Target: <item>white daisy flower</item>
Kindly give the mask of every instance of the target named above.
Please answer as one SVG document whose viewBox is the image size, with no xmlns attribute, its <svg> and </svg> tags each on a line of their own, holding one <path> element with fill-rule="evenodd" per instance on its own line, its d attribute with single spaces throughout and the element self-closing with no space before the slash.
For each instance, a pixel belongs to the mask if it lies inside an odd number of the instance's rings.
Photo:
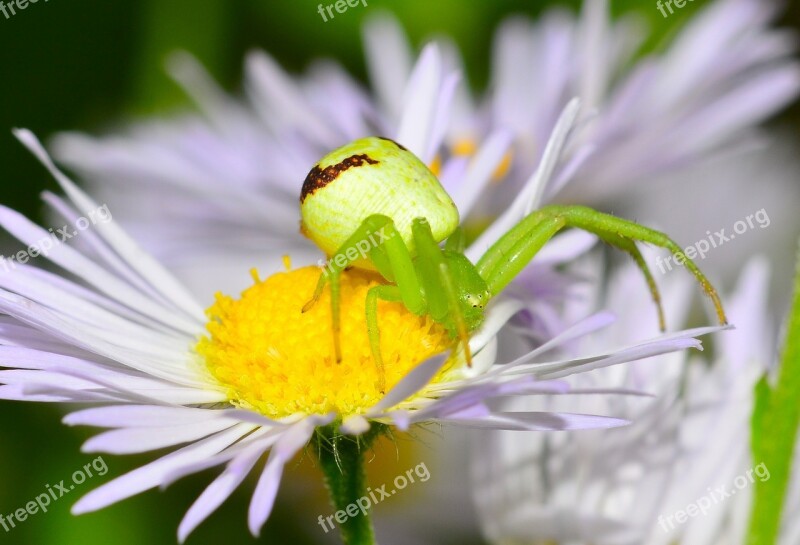
<svg viewBox="0 0 800 545">
<path fill-rule="evenodd" d="M 117 218 L 199 295 L 207 298 L 216 289 L 241 290 L 250 282 L 244 271 L 253 264 L 270 273 L 280 268 L 280 256 L 290 249 L 298 263 L 310 263 L 322 256 L 298 234 L 297 191 L 308 165 L 335 147 L 363 136 L 380 134 L 398 141 L 434 167 L 464 217 L 503 211 L 545 157 L 547 140 L 567 102 L 577 95 L 585 104 L 581 127 L 548 184 L 540 183 L 530 201 L 532 208 L 555 197 L 583 203 L 607 200 L 635 182 L 746 142 L 750 129 L 789 102 L 800 87 L 797 64 L 789 58 L 794 43 L 785 32 L 768 29 L 776 6 L 762 0 L 718 0 L 687 26 L 664 54 L 631 62 L 641 42 L 642 29 L 629 19 L 609 23 L 604 1 L 587 2 L 580 19 L 556 10 L 534 25 L 515 18 L 498 29 L 489 93 L 475 99 L 459 80 L 462 70 L 456 49 L 444 39 L 427 45 L 415 61 L 402 30 L 391 18 L 378 17 L 365 26 L 365 48 L 374 95 L 360 86 L 334 62 L 318 62 L 302 77 L 289 76 L 266 53 L 254 52 L 245 60 L 245 101 L 229 98 L 191 58 L 180 54 L 169 61 L 170 72 L 195 100 L 203 114 L 183 116 L 171 121 L 151 120 L 101 138 L 65 133 L 53 141 L 54 155 L 89 181 L 95 194 L 115 210 Z"/>
<path fill-rule="evenodd" d="M 654 545 L 686 544 L 719 545 L 745 544 L 753 482 L 769 478 L 769 468 L 752 458 L 749 441 L 754 387 L 774 360 L 775 331 L 770 326 L 768 299 L 769 273 L 764 260 L 753 260 L 744 271 L 727 307 L 738 329 L 718 338 L 713 364 L 678 353 L 654 361 L 584 373 L 569 380 L 574 388 L 594 388 L 599 384 L 648 391 L 658 395 L 650 401 L 621 397 L 583 397 L 570 404 L 570 409 L 616 415 L 633 420 L 631 426 L 598 434 L 592 432 L 521 436 L 500 431 L 482 439 L 474 468 L 474 495 L 486 537 L 495 544 L 558 543 L 605 545 L 641 544 Z M 632 290 L 633 270 L 627 269 L 613 280 L 607 303 L 609 308 L 626 307 L 620 329 L 612 334 L 627 339 L 646 330 L 652 321 Z M 685 284 L 674 282 L 666 292 L 668 301 L 678 302 L 669 319 L 679 321 L 690 305 Z M 544 403 L 512 402 L 507 409 L 565 410 L 560 399 Z M 786 515 L 780 545 L 798 543 L 798 523 Z M 800 481 L 796 477 L 784 513 L 795 513 L 800 496 Z M 677 518 L 675 514 L 692 506 L 705 508 L 694 516 Z M 594 342 L 584 338 L 575 349 L 583 351 Z"/>
<path fill-rule="evenodd" d="M 332 487 L 348 457 L 359 463 L 371 438 L 390 425 L 404 430 L 415 424 L 435 422 L 490 429 L 557 430 L 619 426 L 626 420 L 604 416 L 533 411 L 495 412 L 486 403 L 490 398 L 576 392 L 559 379 L 582 371 L 699 346 L 697 336 L 719 328 L 700 328 L 635 343 L 616 351 L 537 363 L 533 360 L 610 322 L 606 313 L 593 314 L 515 360 L 501 365 L 496 361 L 496 333 L 521 306 L 516 300 L 498 298 L 487 312 L 485 325 L 469 341 L 474 354 L 473 367 L 438 355 L 453 344 L 445 330 L 428 319 L 411 315 L 399 303 L 379 307 L 381 328 L 392 333 L 381 337 L 386 372 L 387 394 L 380 391 L 364 322 L 364 297 L 374 278 L 356 271 L 342 275 L 343 361 L 333 359 L 330 306 L 322 303 L 306 313 L 300 312 L 320 275 L 317 267 L 295 269 L 259 279 L 237 299 L 221 295 L 205 313 L 188 291 L 114 223 L 101 223 L 81 234 L 82 251 L 67 244 L 55 246 L 45 258 L 64 271 L 60 274 L 22 264 L 0 277 L 0 311 L 7 315 L 1 325 L 0 398 L 35 402 L 86 403 L 95 406 L 66 415 L 65 423 L 111 429 L 90 439 L 83 447 L 86 452 L 137 453 L 176 447 L 173 452 L 95 489 L 74 505 L 74 514 L 94 511 L 154 487 L 164 487 L 180 477 L 225 464 L 225 468 L 191 507 L 178 529 L 181 542 L 234 492 L 265 454 L 269 453 L 254 492 L 248 516 L 250 530 L 257 535 L 270 514 L 285 464 L 311 441 Z M 57 169 L 31 132 L 19 130 L 16 136 L 37 156 L 59 183 L 69 199 L 46 193 L 45 201 L 68 221 L 97 208 L 96 203 Z M 48 233 L 9 208 L 0 208 L 0 225 L 28 246 Z M 356 518 L 350 531 L 371 531 Z M 359 436 L 359 443 L 340 434 Z"/>
</svg>

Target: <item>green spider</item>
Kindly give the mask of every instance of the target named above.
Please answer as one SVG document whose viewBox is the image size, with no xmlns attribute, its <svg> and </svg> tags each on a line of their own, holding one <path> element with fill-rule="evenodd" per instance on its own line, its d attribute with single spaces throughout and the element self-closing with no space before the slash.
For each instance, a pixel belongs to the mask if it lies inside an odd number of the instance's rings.
<svg viewBox="0 0 800 545">
<path fill-rule="evenodd" d="M 384 375 L 381 355 L 377 300 L 400 302 L 416 316 L 428 315 L 447 330 L 456 344 L 461 344 L 466 361 L 471 366 L 469 336 L 484 322 L 484 310 L 491 298 L 499 294 L 527 265 L 548 240 L 563 228 L 574 227 L 593 233 L 607 243 L 630 254 L 644 275 L 657 308 L 661 330 L 665 327 L 660 295 L 651 272 L 634 241 L 650 243 L 684 257 L 686 267 L 692 272 L 714 304 L 720 323 L 725 324 L 726 318 L 716 291 L 694 262 L 685 256 L 679 246 L 664 234 L 632 222 L 582 206 L 549 205 L 530 213 L 493 244 L 474 265 L 464 254 L 464 237 L 459 225 L 459 214 L 453 201 L 427 166 L 412 153 L 392 140 L 368 136 L 330 152 L 312 168 L 304 182 L 301 194 L 301 231 L 330 257 L 312 297 L 302 311 L 308 311 L 319 298 L 326 284 L 330 281 L 335 356 L 341 362 L 339 292 L 339 275 L 347 267 L 377 270 L 387 283 L 369 289 L 366 300 L 366 319 L 371 349 L 380 377 Z"/>
</svg>

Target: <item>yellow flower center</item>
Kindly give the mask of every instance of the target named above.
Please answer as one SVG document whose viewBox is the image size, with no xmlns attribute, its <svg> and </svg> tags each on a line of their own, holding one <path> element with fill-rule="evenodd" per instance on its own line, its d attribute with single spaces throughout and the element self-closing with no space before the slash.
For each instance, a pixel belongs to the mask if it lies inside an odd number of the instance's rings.
<svg viewBox="0 0 800 545">
<path fill-rule="evenodd" d="M 304 313 L 300 310 L 311 297 L 321 272 L 318 267 L 307 267 L 276 274 L 263 281 L 258 280 L 237 299 L 217 294 L 215 303 L 208 309 L 207 335 L 195 346 L 213 376 L 227 388 L 230 401 L 236 405 L 253 409 L 271 418 L 280 418 L 296 414 L 327 413 L 334 411 L 344 417 L 364 412 L 380 400 L 379 377 L 370 348 L 366 326 L 365 301 L 367 291 L 380 283 L 380 277 L 373 273 L 352 269 L 341 275 L 341 324 L 342 362 L 336 363 L 334 353 L 329 289 L 325 289 L 322 296 L 311 309 Z M 387 391 L 420 362 L 453 344 L 446 330 L 426 316 L 418 317 L 409 312 L 401 303 L 378 302 L 378 317 Z"/>
</svg>

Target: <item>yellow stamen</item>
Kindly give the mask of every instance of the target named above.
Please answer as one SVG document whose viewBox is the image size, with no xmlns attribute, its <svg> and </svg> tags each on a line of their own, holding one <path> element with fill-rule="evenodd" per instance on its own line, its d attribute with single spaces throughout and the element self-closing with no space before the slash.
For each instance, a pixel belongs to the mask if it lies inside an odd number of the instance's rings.
<svg viewBox="0 0 800 545">
<path fill-rule="evenodd" d="M 503 182 L 502 181 L 508 173 L 511 167 L 512 163 L 513 155 L 511 149 L 505 153 L 500 163 L 493 173 L 492 176 L 492 181 L 495 183 Z"/>
<path fill-rule="evenodd" d="M 451 147 L 451 153 L 456 156 L 467 156 L 471 157 L 475 155 L 477 151 L 477 144 L 475 140 L 471 138 L 460 138 L 453 143 Z M 500 163 L 492 174 L 492 181 L 496 183 L 501 182 L 511 168 L 513 156 L 511 149 L 504 154 Z"/>
<path fill-rule="evenodd" d="M 311 296 L 321 273 L 319 267 L 305 267 L 293 271 L 278 273 L 248 288 L 238 300 L 217 293 L 215 302 L 208 310 L 208 335 L 200 340 L 196 348 L 214 377 L 227 388 L 230 401 L 236 405 L 251 408 L 275 419 L 297 414 L 336 412 L 344 417 L 364 412 L 381 398 L 378 373 L 370 350 L 365 317 L 365 297 L 368 289 L 379 284 L 380 277 L 371 272 L 355 270 L 346 271 L 341 275 L 342 362 L 337 364 L 334 354 L 329 289 L 325 290 L 318 303 L 305 313 L 300 311 Z M 412 315 L 402 304 L 379 301 L 378 315 L 387 390 L 391 388 L 417 364 L 453 345 L 447 331 L 427 317 Z"/>
<path fill-rule="evenodd" d="M 436 176 L 440 176 L 441 172 L 441 156 L 437 154 L 428 166 L 432 173 Z"/>
<path fill-rule="evenodd" d="M 451 152 L 455 155 L 460 156 L 471 156 L 475 154 L 477 150 L 477 146 L 475 140 L 470 138 L 460 138 L 454 142 L 451 148 Z"/>
</svg>

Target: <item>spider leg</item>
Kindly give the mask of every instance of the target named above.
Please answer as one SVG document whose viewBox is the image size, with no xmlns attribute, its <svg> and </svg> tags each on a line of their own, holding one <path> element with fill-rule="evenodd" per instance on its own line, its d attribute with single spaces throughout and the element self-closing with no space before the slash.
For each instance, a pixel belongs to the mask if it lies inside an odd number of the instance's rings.
<svg viewBox="0 0 800 545">
<path fill-rule="evenodd" d="M 314 306 L 321 296 L 324 288 L 328 280 L 328 274 L 327 270 L 323 269 L 311 299 L 304 305 L 301 311 L 303 313 L 307 312 Z"/>
<path fill-rule="evenodd" d="M 615 246 L 629 254 L 632 258 L 644 276 L 657 310 L 660 331 L 666 331 L 666 322 L 660 292 L 650 269 L 639 249 L 632 239 L 618 235 L 611 234 L 597 235 L 610 245 Z"/>
<path fill-rule="evenodd" d="M 369 222 L 373 232 L 384 232 L 383 243 L 369 249 L 368 256 L 379 271 L 387 280 L 396 282 L 394 286 L 375 286 L 368 291 L 366 299 L 366 318 L 371 349 L 379 374 L 381 391 L 385 391 L 385 373 L 380 347 L 380 333 L 378 325 L 377 300 L 382 299 L 388 301 L 401 302 L 412 314 L 421 315 L 429 311 L 429 301 L 423 289 L 410 252 L 391 219 L 385 216 L 372 216 L 365 221 Z"/>
<path fill-rule="evenodd" d="M 335 354 L 337 363 L 342 360 L 340 336 L 341 327 L 340 310 L 340 273 L 352 262 L 360 258 L 369 258 L 383 276 L 391 281 L 396 281 L 400 290 L 402 302 L 412 313 L 419 315 L 425 311 L 426 303 L 417 279 L 411 254 L 391 219 L 382 215 L 373 215 L 366 218 L 354 232 L 330 258 L 318 282 L 311 300 L 304 306 L 303 311 L 309 310 L 318 299 L 327 281 L 331 286 L 331 303 Z"/>
<path fill-rule="evenodd" d="M 399 289 L 395 286 L 374 286 L 368 290 L 366 298 L 366 318 L 369 340 L 374 360 L 378 371 L 379 379 L 379 387 L 381 392 L 385 394 L 385 371 L 382 358 L 380 344 L 380 332 L 378 324 L 378 320 L 377 305 L 378 299 L 397 302 L 402 301 L 402 296 Z"/>
<path fill-rule="evenodd" d="M 486 281 L 492 296 L 497 295 L 509 284 L 551 238 L 559 231 L 566 226 L 565 220 L 559 216 L 549 217 L 538 211 L 531 214 L 504 235 L 481 257 L 476 266 L 479 273 Z"/>
<path fill-rule="evenodd" d="M 445 243 L 445 250 L 457 253 L 463 253 L 466 246 L 466 236 L 463 229 L 460 225 L 447 239 Z"/>
<path fill-rule="evenodd" d="M 341 328 L 340 309 L 340 274 L 353 260 L 347 254 L 355 255 L 357 259 L 359 254 L 351 251 L 359 248 L 363 241 L 370 241 L 370 236 L 374 234 L 370 220 L 368 217 L 329 259 L 321 275 L 311 299 L 304 306 L 301 312 L 307 312 L 319 299 L 326 283 L 330 282 L 331 295 L 332 327 L 333 333 L 334 351 L 337 363 L 342 361 L 340 333 Z"/>
<path fill-rule="evenodd" d="M 727 320 L 719 297 L 715 289 L 696 264 L 684 254 L 682 248 L 665 234 L 630 221 L 596 211 L 586 207 L 578 206 L 550 206 L 552 213 L 564 215 L 569 226 L 583 229 L 599 235 L 606 233 L 613 233 L 631 239 L 652 244 L 666 249 L 677 256 L 682 256 L 685 266 L 693 275 L 714 304 L 718 319 L 721 324 L 726 324 Z"/>
<path fill-rule="evenodd" d="M 536 232 L 536 228 L 546 219 L 546 215 L 538 210 L 526 216 L 512 228 L 496 241 L 481 257 L 476 264 L 476 268 L 481 276 L 488 281 L 495 278 L 495 270 L 501 263 L 505 261 L 516 244 L 522 241 L 527 241 L 532 248 L 529 260 L 536 254 L 553 234 L 534 239 L 531 235 Z M 505 284 L 495 289 L 490 282 L 489 287 L 494 296 L 505 287 Z M 554 235 L 561 227 L 560 226 L 553 231 Z"/>
<path fill-rule="evenodd" d="M 420 279 L 428 301 L 428 307 L 429 313 L 433 319 L 439 322 L 449 316 L 453 319 L 457 336 L 463 348 L 468 367 L 472 367 L 472 359 L 469 344 L 469 332 L 458 300 L 458 296 L 453 278 L 441 249 L 433 236 L 428 221 L 422 218 L 416 218 L 412 224 L 412 231 L 418 255 L 417 266 L 420 273 Z"/>
<path fill-rule="evenodd" d="M 463 349 L 467 366 L 472 368 L 472 356 L 469 344 L 469 332 L 460 306 L 459 305 L 458 297 L 452 275 L 446 263 L 442 263 L 439 268 L 443 286 L 453 317 L 458 337 Z"/>
<path fill-rule="evenodd" d="M 371 247 L 366 254 L 384 278 L 395 283 L 400 293 L 400 300 L 409 311 L 416 315 L 422 315 L 427 311 L 428 305 L 416 271 L 412 255 L 390 217 L 374 215 L 367 218 L 364 222 L 369 224 L 373 232 L 383 233 L 383 241 L 378 245 Z"/>
<path fill-rule="evenodd" d="M 633 254 L 630 247 L 635 247 L 635 241 L 650 243 L 668 250 L 683 259 L 686 267 L 695 277 L 714 304 L 720 324 L 727 323 L 723 308 L 715 289 L 692 260 L 685 256 L 682 249 L 665 234 L 629 221 L 582 206 L 568 206 L 550 205 L 530 214 L 496 242 L 477 263 L 479 274 L 486 280 L 492 294 L 497 294 L 523 269 L 549 238 L 565 227 L 579 228 L 597 235 L 609 244 L 616 246 L 631 254 L 645 275 L 654 297 L 657 302 L 661 299 L 653 289 L 654 282 L 648 268 L 642 266 L 643 259 L 637 248 Z"/>
</svg>

